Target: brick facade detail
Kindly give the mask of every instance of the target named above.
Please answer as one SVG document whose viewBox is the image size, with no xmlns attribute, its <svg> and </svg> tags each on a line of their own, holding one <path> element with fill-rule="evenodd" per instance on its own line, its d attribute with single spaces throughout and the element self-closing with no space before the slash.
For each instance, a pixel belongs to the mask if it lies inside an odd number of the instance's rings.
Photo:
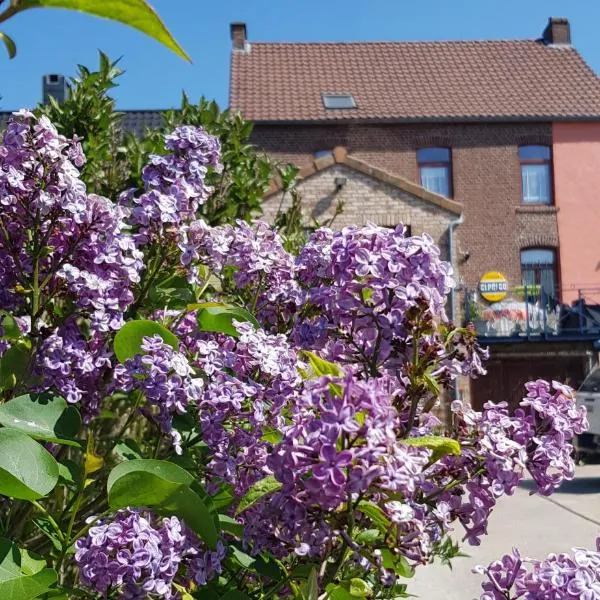
<svg viewBox="0 0 600 600">
<path fill-rule="evenodd" d="M 343 203 L 343 212 L 337 216 L 330 226 L 336 230 L 349 225 L 362 225 L 369 223 L 387 227 L 394 227 L 399 224 L 410 225 L 412 234 L 417 236 L 427 232 L 440 247 L 443 257 L 448 260 L 448 225 L 457 216 L 455 210 L 450 211 L 400 188 L 392 183 L 384 181 L 350 166 L 357 163 L 336 163 L 332 160 L 329 165 L 315 171 L 299 183 L 298 188 L 301 195 L 303 210 L 307 223 L 312 223 L 313 219 L 322 224 L 328 224 L 332 217 L 339 202 Z M 288 195 L 282 199 L 282 192 L 276 192 L 269 195 L 263 203 L 264 218 L 270 222 L 274 219 L 280 207 L 284 210 L 290 206 L 291 199 Z M 346 182 L 340 189 L 336 189 L 336 178 L 345 178 Z"/>
<path fill-rule="evenodd" d="M 558 247 L 556 210 L 552 207 L 527 207 L 521 205 L 521 186 L 518 147 L 525 144 L 552 145 L 551 123 L 502 123 L 486 122 L 455 124 L 390 124 L 370 125 L 364 124 L 276 125 L 256 124 L 253 141 L 276 159 L 306 168 L 312 165 L 315 152 L 345 146 L 350 156 L 414 182 L 418 182 L 416 148 L 433 145 L 451 147 L 454 200 L 463 205 L 464 224 L 457 229 L 458 270 L 465 286 L 475 287 L 481 275 L 488 270 L 498 270 L 505 274 L 512 285 L 520 284 L 520 249 L 533 246 Z M 362 189 L 361 208 L 357 213 L 347 212 L 343 219 L 363 219 L 365 214 L 381 217 L 387 211 L 381 208 L 380 189 L 365 182 Z M 318 177 L 319 185 L 325 186 L 325 181 L 334 176 L 335 169 Z M 334 188 L 332 181 L 326 181 L 330 191 Z"/>
</svg>

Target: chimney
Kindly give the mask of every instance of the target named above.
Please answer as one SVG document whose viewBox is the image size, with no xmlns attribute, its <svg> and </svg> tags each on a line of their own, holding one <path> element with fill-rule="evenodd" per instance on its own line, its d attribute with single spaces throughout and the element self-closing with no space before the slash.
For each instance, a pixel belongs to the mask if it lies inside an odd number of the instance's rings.
<svg viewBox="0 0 600 600">
<path fill-rule="evenodd" d="M 43 104 L 49 104 L 49 97 L 53 97 L 58 103 L 63 103 L 67 96 L 67 88 L 65 76 L 58 74 L 48 74 L 43 76 Z"/>
<path fill-rule="evenodd" d="M 556 45 L 571 45 L 571 38 L 570 25 L 567 18 L 557 17 L 550 17 L 547 25 L 542 35 L 544 43 Z"/>
<path fill-rule="evenodd" d="M 232 43 L 233 50 L 245 51 L 247 42 L 247 35 L 246 24 L 243 22 L 233 22 L 230 26 L 230 31 Z"/>
</svg>

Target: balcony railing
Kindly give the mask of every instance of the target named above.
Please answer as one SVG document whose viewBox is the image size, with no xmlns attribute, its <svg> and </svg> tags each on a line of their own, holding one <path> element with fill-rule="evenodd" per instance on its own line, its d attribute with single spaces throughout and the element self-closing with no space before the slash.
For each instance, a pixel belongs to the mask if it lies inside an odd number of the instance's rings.
<svg viewBox="0 0 600 600">
<path fill-rule="evenodd" d="M 539 285 L 523 285 L 510 288 L 505 298 L 499 302 L 489 303 L 481 299 L 476 291 L 468 289 L 465 295 L 465 309 L 464 318 L 466 323 L 473 323 L 480 338 L 485 338 L 488 342 L 528 339 L 537 339 L 558 340 L 562 339 L 581 340 L 589 339 L 600 340 L 600 288 L 591 288 L 576 290 L 554 290 L 550 293 Z M 560 298 L 576 298 L 568 304 L 560 301 Z"/>
</svg>

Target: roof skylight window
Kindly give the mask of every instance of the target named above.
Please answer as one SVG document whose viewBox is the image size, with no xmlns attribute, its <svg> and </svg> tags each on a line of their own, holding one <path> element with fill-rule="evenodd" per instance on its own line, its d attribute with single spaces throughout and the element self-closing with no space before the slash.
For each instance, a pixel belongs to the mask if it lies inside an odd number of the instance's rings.
<svg viewBox="0 0 600 600">
<path fill-rule="evenodd" d="M 326 109 L 353 109 L 357 107 L 354 97 L 350 94 L 322 94 L 323 104 Z"/>
</svg>

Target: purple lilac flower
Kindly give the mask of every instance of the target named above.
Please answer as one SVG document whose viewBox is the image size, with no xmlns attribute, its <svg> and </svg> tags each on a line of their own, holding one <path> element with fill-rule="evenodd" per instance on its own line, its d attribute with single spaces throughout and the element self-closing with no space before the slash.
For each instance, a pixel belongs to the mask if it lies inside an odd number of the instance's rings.
<svg viewBox="0 0 600 600">
<path fill-rule="evenodd" d="M 544 599 L 559 600 L 598 600 L 600 596 L 600 538 L 596 538 L 597 551 L 575 548 L 572 554 L 550 554 L 543 560 L 536 560 L 521 557 L 517 549 L 486 567 L 475 567 L 474 572 L 486 575 L 487 579 L 482 585 L 484 592 L 481 596 L 481 600 L 540 600 Z"/>
<path fill-rule="evenodd" d="M 158 335 L 150 337 L 144 337 L 141 347 L 143 353 L 129 359 L 122 365 L 118 365 L 114 370 L 115 388 L 130 392 L 136 389 L 143 393 L 148 402 L 158 410 L 151 416 L 166 434 L 170 435 L 177 453 L 181 453 L 181 434 L 172 428 L 173 415 L 185 413 L 189 405 L 198 401 L 201 396 L 203 383 L 202 379 L 193 377 L 193 369 L 184 355 L 175 350 Z"/>
<path fill-rule="evenodd" d="M 235 290 L 246 290 L 254 306 L 253 311 L 263 326 L 270 328 L 275 326 L 283 319 L 289 318 L 295 310 L 298 288 L 294 275 L 294 259 L 284 248 L 282 239 L 267 223 L 259 221 L 252 227 L 239 219 L 234 226 L 210 227 L 202 220 L 190 224 L 189 228 L 184 228 L 183 237 L 180 247 L 182 251 L 182 263 L 190 269 L 193 280 L 197 280 L 198 274 L 194 265 L 197 261 L 208 266 L 213 273 L 220 275 L 226 270 L 233 269 L 233 284 Z"/>
<path fill-rule="evenodd" d="M 558 488 L 565 479 L 572 479 L 575 471 L 572 455 L 573 448 L 570 442 L 576 436 L 588 429 L 589 425 L 587 420 L 585 407 L 576 405 L 574 390 L 557 382 L 548 383 L 542 379 L 526 384 L 527 396 L 520 404 L 524 417 L 530 419 L 537 434 L 532 441 L 527 467 L 538 486 L 539 494 L 548 495 Z"/>
<path fill-rule="evenodd" d="M 88 421 L 98 414 L 101 399 L 106 390 L 104 380 L 113 363 L 113 355 L 107 350 L 103 335 L 99 332 L 93 332 L 89 338 L 83 336 L 74 320 L 70 320 L 45 338 L 37 355 L 34 370 L 42 379 L 41 389 L 54 389 L 70 403 L 79 405 L 85 420 Z"/>
<path fill-rule="evenodd" d="M 445 312 L 446 296 L 454 284 L 451 265 L 439 259 L 439 250 L 428 235 L 406 238 L 404 226 L 398 226 L 395 230 L 369 225 L 361 228 L 353 226 L 335 232 L 322 228 L 313 234 L 298 256 L 295 267 L 296 278 L 301 285 L 303 294 L 294 330 L 292 334 L 297 343 L 323 351 L 330 360 L 347 364 L 365 364 L 366 376 L 373 377 L 383 373 L 389 373 L 402 379 L 403 370 L 412 359 L 415 343 L 421 356 L 437 356 L 438 367 L 434 375 L 454 378 L 459 375 L 484 374 L 479 348 L 463 335 L 455 335 L 450 351 L 445 349 L 436 334 L 421 334 L 413 340 L 413 329 L 418 320 L 447 322 Z M 436 327 L 425 327 L 423 331 L 435 331 Z"/>
<path fill-rule="evenodd" d="M 482 535 L 486 533 L 489 516 L 500 496 L 512 494 L 528 471 L 537 485 L 537 492 L 548 496 L 566 479 L 572 478 L 574 473 L 571 440 L 588 427 L 584 408 L 576 406 L 572 389 L 558 384 L 539 380 L 526 385 L 528 394 L 514 413 L 510 414 L 507 403 L 485 403 L 483 413 L 464 407 L 459 402 L 453 403 L 452 409 L 459 422 L 465 442 L 461 456 L 445 458 L 435 469 L 446 476 L 435 483 L 442 486 L 449 477 L 466 482 L 450 491 L 437 494 L 431 481 L 426 482 L 425 489 L 435 494 L 438 501 L 447 502 L 452 515 L 460 520 L 466 531 L 466 539 L 472 544 L 479 544 Z"/>
<path fill-rule="evenodd" d="M 283 429 L 285 438 L 273 449 L 266 465 L 283 486 L 268 502 L 242 514 L 247 541 L 257 548 L 271 547 L 278 553 L 293 552 L 321 556 L 333 537 L 326 519 L 350 499 L 364 495 L 376 481 L 379 491 L 411 497 L 417 488 L 430 455 L 429 449 L 409 446 L 398 442 L 397 435 L 401 428 L 401 421 L 392 405 L 390 392 L 380 380 L 360 381 L 349 375 L 335 382 L 325 378 L 305 383 L 305 390 L 292 408 L 291 423 Z M 395 505 L 389 505 L 390 514 L 397 518 L 399 511 Z"/>
<path fill-rule="evenodd" d="M 169 152 L 164 155 L 150 155 L 148 164 L 143 170 L 142 176 L 145 188 L 144 192 L 136 198 L 134 189 L 121 194 L 120 202 L 130 209 L 129 223 L 138 229 L 134 237 L 141 247 L 151 242 L 163 244 L 166 235 L 177 241 L 180 235 L 180 230 L 194 219 L 198 208 L 205 203 L 213 190 L 205 184 L 205 178 L 209 168 L 220 171 L 220 145 L 217 138 L 208 134 L 202 127 L 181 126 L 165 137 L 165 149 Z"/>
<path fill-rule="evenodd" d="M 24 310 L 25 294 L 14 294 L 18 286 L 30 290 L 33 274 L 34 248 L 27 236 L 27 231 L 37 231 L 37 239 L 44 242 L 44 252 L 36 252 L 38 283 L 45 298 L 67 296 L 89 318 L 93 329 L 105 331 L 118 329 L 122 324 L 122 313 L 132 301 L 131 285 L 139 280 L 141 256 L 125 231 L 124 212 L 105 198 L 88 194 L 72 159 L 78 164 L 82 164 L 81 150 L 78 142 L 70 142 L 58 133 L 46 117 L 37 118 L 23 110 L 7 127 L 0 150 L 0 195 L 2 206 L 0 218 L 3 225 L 0 236 L 0 308 L 16 311 Z"/>
<path fill-rule="evenodd" d="M 268 454 L 274 443 L 264 438 L 268 431 L 277 433 L 284 425 L 283 411 L 292 406 L 302 383 L 297 370 L 298 357 L 284 335 L 274 335 L 255 328 L 251 323 L 233 321 L 238 333 L 237 339 L 229 336 L 198 332 L 194 314 L 182 320 L 176 332 L 190 354 L 195 356 L 194 366 L 204 373 L 205 383 L 198 405 L 200 426 L 204 442 L 211 448 L 211 459 L 207 466 L 213 478 L 209 487 L 225 482 L 234 486 L 236 494 L 243 495 L 252 483 L 263 477 Z"/>
<path fill-rule="evenodd" d="M 76 542 L 75 561 L 80 570 L 79 576 L 82 585 L 104 595 L 117 591 L 123 600 L 138 600 L 154 598 L 170 599 L 180 597 L 173 584 L 184 585 L 191 581 L 198 585 L 204 585 L 221 571 L 221 562 L 225 555 L 225 549 L 220 541 L 215 551 L 208 550 L 191 530 L 176 517 L 158 519 L 153 513 L 128 510 L 119 511 L 111 520 L 104 520 L 91 527 L 87 535 Z"/>
</svg>

